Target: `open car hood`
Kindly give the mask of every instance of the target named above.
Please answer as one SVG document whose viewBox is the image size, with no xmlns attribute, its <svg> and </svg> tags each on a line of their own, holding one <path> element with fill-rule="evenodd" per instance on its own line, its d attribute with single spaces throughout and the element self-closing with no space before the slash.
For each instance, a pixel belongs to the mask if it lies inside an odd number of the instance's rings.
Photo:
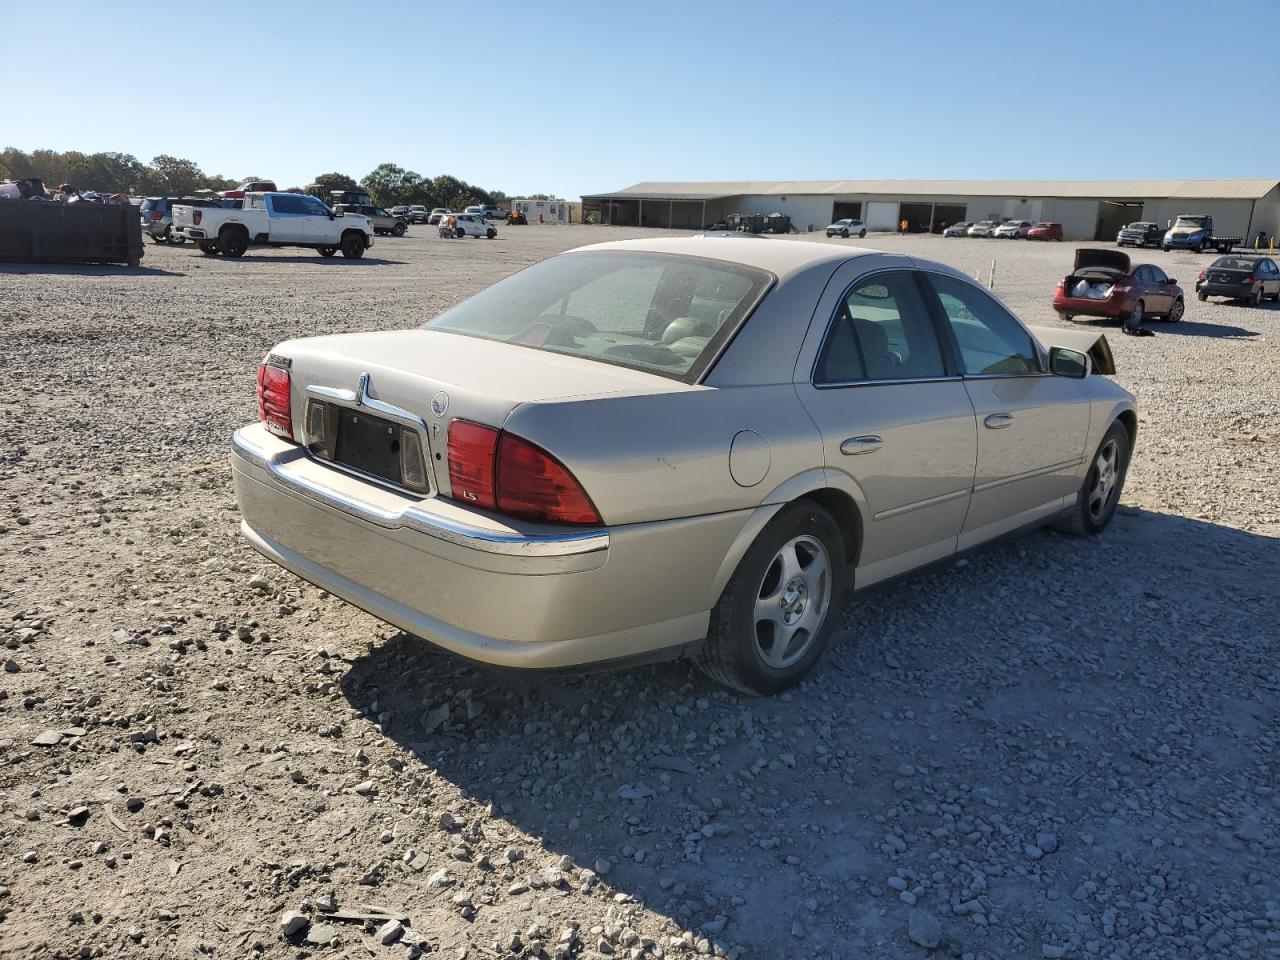
<svg viewBox="0 0 1280 960">
<path fill-rule="evenodd" d="M 1029 326 L 1030 331 L 1045 348 L 1060 346 L 1086 353 L 1090 357 L 1092 364 L 1092 372 L 1101 375 L 1114 375 L 1116 370 L 1112 353 L 1105 335 L 1100 332 L 1086 329 L 1072 330 L 1046 326 Z"/>
<path fill-rule="evenodd" d="M 1128 255 L 1118 250 L 1093 248 L 1079 248 L 1075 251 L 1074 270 L 1078 271 L 1085 268 L 1094 267 L 1114 269 L 1126 274 L 1130 271 L 1131 261 Z"/>
</svg>

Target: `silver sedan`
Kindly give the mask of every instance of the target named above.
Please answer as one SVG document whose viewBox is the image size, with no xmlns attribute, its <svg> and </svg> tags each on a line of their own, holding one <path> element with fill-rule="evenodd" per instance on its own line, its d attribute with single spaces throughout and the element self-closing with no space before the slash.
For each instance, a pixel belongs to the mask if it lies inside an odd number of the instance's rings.
<svg viewBox="0 0 1280 960">
<path fill-rule="evenodd" d="M 1031 525 L 1053 524 L 1080 535 L 1101 532 L 1115 511 L 1136 435 L 1135 400 L 1105 375 L 1114 372 L 1106 340 L 1095 332 L 1028 328 L 994 296 L 953 268 L 909 257 L 785 239 L 695 237 L 605 243 L 556 256 L 517 273 L 412 330 L 293 339 L 273 348 L 258 372 L 259 421 L 234 435 L 232 460 L 244 536 L 268 558 L 339 597 L 441 647 L 493 665 L 559 669 L 688 655 L 714 678 L 739 690 L 767 694 L 797 683 L 822 657 L 849 594 Z"/>
</svg>

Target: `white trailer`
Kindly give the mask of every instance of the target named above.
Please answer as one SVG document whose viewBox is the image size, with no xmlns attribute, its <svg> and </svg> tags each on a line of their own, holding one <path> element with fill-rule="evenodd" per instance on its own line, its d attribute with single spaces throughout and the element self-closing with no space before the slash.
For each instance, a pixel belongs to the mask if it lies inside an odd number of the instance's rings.
<svg viewBox="0 0 1280 960">
<path fill-rule="evenodd" d="M 565 200 L 541 200 L 517 199 L 512 201 L 512 209 L 520 211 L 524 213 L 529 224 L 544 223 L 570 223 L 570 203 Z"/>
</svg>

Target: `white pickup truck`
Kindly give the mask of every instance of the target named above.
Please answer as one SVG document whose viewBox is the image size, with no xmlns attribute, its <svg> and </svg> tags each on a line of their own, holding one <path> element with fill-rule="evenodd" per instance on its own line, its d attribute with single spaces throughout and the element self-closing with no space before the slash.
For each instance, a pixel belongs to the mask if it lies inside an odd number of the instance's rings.
<svg viewBox="0 0 1280 960">
<path fill-rule="evenodd" d="M 340 250 L 345 258 L 359 258 L 374 242 L 374 228 L 371 219 L 364 215 L 335 213 L 316 197 L 284 192 L 249 192 L 244 196 L 241 208 L 216 208 L 176 205 L 173 209 L 173 233 L 196 242 L 207 255 L 242 256 L 250 245 L 298 246 L 316 249 L 323 257 L 331 257 Z"/>
</svg>

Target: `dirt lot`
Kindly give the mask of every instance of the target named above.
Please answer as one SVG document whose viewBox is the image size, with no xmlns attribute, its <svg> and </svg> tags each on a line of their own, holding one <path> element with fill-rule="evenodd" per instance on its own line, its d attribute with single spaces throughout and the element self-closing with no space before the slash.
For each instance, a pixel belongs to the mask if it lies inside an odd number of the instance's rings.
<svg viewBox="0 0 1280 960">
<path fill-rule="evenodd" d="M 253 371 L 273 342 L 296 335 L 410 326 L 511 271 L 566 248 L 639 231 L 534 226 L 502 230 L 499 241 L 442 241 L 420 226 L 405 240 L 381 239 L 365 261 L 322 260 L 308 251 L 270 251 L 227 262 L 184 248 L 148 247 L 143 269 L 0 266 L 0 852 L 0 957 L 443 957 L 720 955 L 778 957 L 959 957 L 1280 957 L 1280 763 L 1276 704 L 1280 686 L 1280 308 L 1190 303 L 1186 321 L 1146 339 L 1112 337 L 1122 382 L 1140 397 L 1142 426 L 1123 508 L 1107 534 L 1092 541 L 1035 532 L 850 604 L 839 642 L 811 682 L 777 700 L 730 696 L 681 663 L 579 678 L 524 677 L 481 670 L 436 652 L 261 561 L 239 538 L 226 454 L 229 433 L 254 417 Z M 1031 322 L 1056 323 L 1048 304 L 1073 245 L 873 236 L 866 244 L 943 259 L 974 274 L 998 257 L 996 289 Z M 1148 254 L 1189 289 L 1207 256 Z M 366 904 L 408 917 L 406 930 L 382 917 L 360 922 Z M 285 938 L 280 918 L 293 909 L 300 929 Z"/>
</svg>

